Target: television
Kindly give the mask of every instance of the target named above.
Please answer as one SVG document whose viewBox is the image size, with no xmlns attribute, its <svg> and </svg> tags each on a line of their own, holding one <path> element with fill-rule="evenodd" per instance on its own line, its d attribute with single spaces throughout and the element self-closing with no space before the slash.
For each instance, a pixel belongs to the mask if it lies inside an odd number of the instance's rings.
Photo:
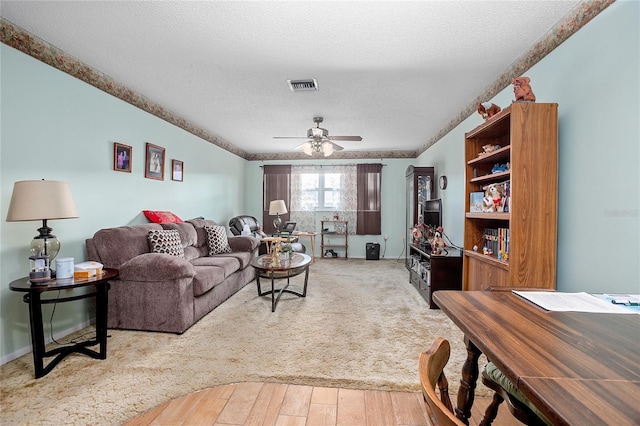
<svg viewBox="0 0 640 426">
<path fill-rule="evenodd" d="M 438 226 L 442 226 L 442 204 L 441 199 L 432 199 L 422 202 L 422 214 L 423 224 L 431 226 L 436 229 Z"/>
</svg>

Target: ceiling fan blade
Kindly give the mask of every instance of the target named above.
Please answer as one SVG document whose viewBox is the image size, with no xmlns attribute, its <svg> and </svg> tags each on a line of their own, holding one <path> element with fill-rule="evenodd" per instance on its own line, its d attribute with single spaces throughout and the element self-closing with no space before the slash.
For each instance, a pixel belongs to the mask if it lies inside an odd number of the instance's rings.
<svg viewBox="0 0 640 426">
<path fill-rule="evenodd" d="M 360 136 L 329 136 L 326 138 L 330 140 L 341 141 L 362 141 L 362 137 Z"/>
<path fill-rule="evenodd" d="M 344 149 L 342 146 L 338 145 L 337 144 L 332 142 L 333 147 L 334 151 L 340 151 Z"/>
<path fill-rule="evenodd" d="M 272 138 L 276 139 L 309 139 L 306 137 L 282 137 L 281 137 L 276 136 Z"/>
<path fill-rule="evenodd" d="M 292 149 L 297 150 L 302 149 L 305 144 L 307 144 L 307 142 L 311 142 L 312 141 L 308 141 L 303 143 L 299 145 L 298 145 Z"/>
</svg>

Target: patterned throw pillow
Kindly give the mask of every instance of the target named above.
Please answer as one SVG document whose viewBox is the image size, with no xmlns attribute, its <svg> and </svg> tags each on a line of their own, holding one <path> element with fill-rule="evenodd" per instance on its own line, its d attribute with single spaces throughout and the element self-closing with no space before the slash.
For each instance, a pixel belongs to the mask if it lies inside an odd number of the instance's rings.
<svg viewBox="0 0 640 426">
<path fill-rule="evenodd" d="M 216 254 L 227 253 L 231 253 L 232 251 L 229 245 L 227 237 L 226 230 L 223 226 L 217 226 L 205 225 L 204 228 L 207 233 L 208 237 L 209 255 L 212 256 Z"/>
<path fill-rule="evenodd" d="M 168 211 L 161 211 L 143 210 L 143 213 L 147 219 L 153 223 L 159 223 L 157 224 L 168 223 L 182 223 L 183 221 L 182 219 L 173 213 Z"/>
<path fill-rule="evenodd" d="M 184 251 L 178 230 L 150 230 L 148 234 L 148 238 L 151 251 L 154 253 L 163 253 L 184 258 Z"/>
</svg>

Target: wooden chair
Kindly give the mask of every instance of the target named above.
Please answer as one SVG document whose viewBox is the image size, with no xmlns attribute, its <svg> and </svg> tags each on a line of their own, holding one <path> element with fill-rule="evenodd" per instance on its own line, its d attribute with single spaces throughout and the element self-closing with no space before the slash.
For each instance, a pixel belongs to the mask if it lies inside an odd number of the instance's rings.
<svg viewBox="0 0 640 426">
<path fill-rule="evenodd" d="M 431 422 L 437 426 L 464 426 L 464 423 L 455 416 L 448 390 L 448 383 L 443 370 L 450 358 L 450 345 L 448 341 L 442 338 L 436 338 L 429 350 L 420 354 L 419 363 L 419 373 L 424 399 L 427 404 L 427 410 Z M 494 391 L 493 399 L 487 408 L 479 426 L 489 426 L 496 418 L 499 406 L 503 401 L 507 401 L 507 405 L 512 415 L 521 422 L 528 425 L 547 425 L 538 415 L 499 384 L 490 378 L 487 372 L 482 370 L 482 383 Z M 439 398 L 435 390 L 437 386 L 440 395 Z"/>
<path fill-rule="evenodd" d="M 464 426 L 464 423 L 454 416 L 451 400 L 448 393 L 448 383 L 443 370 L 449 360 L 450 354 L 450 345 L 448 341 L 442 338 L 437 338 L 433 343 L 428 351 L 421 353 L 419 359 L 419 375 L 423 391 L 423 396 L 427 406 L 427 411 L 431 421 L 434 425 L 445 426 Z M 436 386 L 440 393 L 440 397 L 435 393 Z"/>
<path fill-rule="evenodd" d="M 543 420 L 525 404 L 519 400 L 511 393 L 490 377 L 486 370 L 483 370 L 481 375 L 483 384 L 494 391 L 492 401 L 487 407 L 483 418 L 478 426 L 490 426 L 497 416 L 499 405 L 504 401 L 514 418 L 527 425 L 545 425 L 548 423 Z"/>
</svg>

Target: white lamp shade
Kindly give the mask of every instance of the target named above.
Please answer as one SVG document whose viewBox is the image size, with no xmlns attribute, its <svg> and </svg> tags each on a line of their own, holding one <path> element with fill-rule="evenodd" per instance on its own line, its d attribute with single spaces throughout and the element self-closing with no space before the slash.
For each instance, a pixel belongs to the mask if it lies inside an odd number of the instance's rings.
<svg viewBox="0 0 640 426">
<path fill-rule="evenodd" d="M 322 149 L 325 157 L 326 156 L 331 156 L 334 151 L 333 143 L 326 141 L 322 143 Z"/>
<path fill-rule="evenodd" d="M 303 144 L 303 152 L 308 155 L 311 156 L 313 153 L 313 147 L 311 142 L 307 142 Z"/>
<path fill-rule="evenodd" d="M 79 216 L 68 183 L 58 181 L 36 180 L 22 181 L 15 182 L 6 220 L 9 222 L 22 221 L 31 221 L 47 219 L 57 219 L 78 218 Z"/>
<path fill-rule="evenodd" d="M 269 215 L 287 214 L 287 209 L 284 200 L 274 200 L 270 202 L 269 211 Z"/>
</svg>

